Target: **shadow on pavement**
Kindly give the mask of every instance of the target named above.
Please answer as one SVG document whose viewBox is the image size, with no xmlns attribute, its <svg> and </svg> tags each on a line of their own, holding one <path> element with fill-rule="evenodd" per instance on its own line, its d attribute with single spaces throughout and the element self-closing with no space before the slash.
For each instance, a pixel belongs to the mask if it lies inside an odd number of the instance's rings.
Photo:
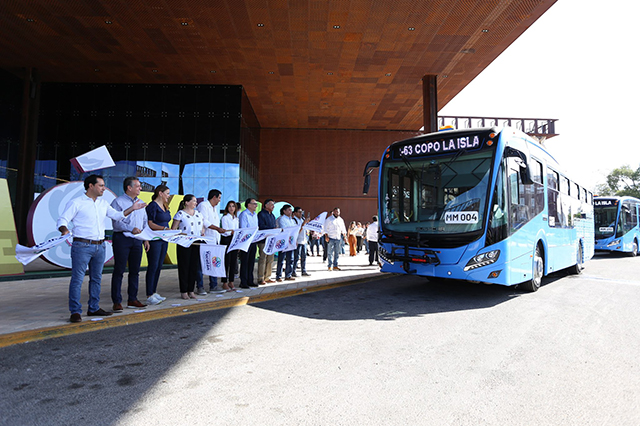
<svg viewBox="0 0 640 426">
<path fill-rule="evenodd" d="M 360 320 L 364 319 L 381 320 L 389 320 L 409 316 L 418 316 L 438 313 L 491 307 L 507 301 L 521 293 L 511 287 L 493 286 L 450 280 L 428 280 L 424 277 L 406 276 L 392 276 L 386 279 L 333 289 L 329 291 L 307 294 L 300 297 L 275 300 L 254 305 L 256 307 L 288 314 L 327 320 Z"/>
<path fill-rule="evenodd" d="M 210 339 L 213 344 L 216 338 L 212 335 L 206 336 L 228 314 L 229 309 L 186 316 L 177 317 L 124 327 L 120 327 L 0 348 L 0 385 L 3 395 L 0 399 L 0 425 L 68 425 L 72 424 L 117 425 L 121 416 L 126 415 L 147 392 L 162 383 L 163 377 L 175 367 L 181 364 L 194 345 L 203 339 Z M 188 390 L 181 390 L 176 396 L 176 406 L 191 406 L 200 396 L 189 395 Z M 212 375 L 211 380 L 215 380 L 215 368 L 204 368 L 201 376 Z"/>
</svg>

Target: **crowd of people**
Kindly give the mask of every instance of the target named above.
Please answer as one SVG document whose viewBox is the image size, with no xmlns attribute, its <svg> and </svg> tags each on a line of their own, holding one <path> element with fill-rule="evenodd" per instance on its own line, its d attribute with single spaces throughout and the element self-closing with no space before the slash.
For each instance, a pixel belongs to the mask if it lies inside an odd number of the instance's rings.
<svg viewBox="0 0 640 426">
<path fill-rule="evenodd" d="M 350 256 L 355 256 L 364 248 L 369 255 L 369 266 L 377 262 L 377 216 L 364 226 L 358 222 L 352 222 L 347 230 L 339 208 L 335 207 L 325 221 L 323 233 L 308 231 L 303 228 L 309 221 L 301 207 L 286 204 L 280 210 L 280 215 L 277 219 L 273 213 L 275 203 L 273 199 L 264 200 L 262 209 L 256 214 L 258 203 L 255 198 L 246 199 L 243 211 L 240 203 L 229 201 L 220 217 L 221 190 L 213 189 L 209 191 L 207 199 L 199 203 L 193 194 L 184 195 L 173 217 L 169 209 L 170 189 L 165 185 L 156 186 L 149 205 L 139 199 L 141 184 L 137 177 L 126 177 L 123 183 L 124 194 L 118 197 L 110 204 L 101 197 L 106 189 L 103 177 L 91 174 L 84 181 L 85 195 L 69 201 L 57 222 L 58 230 L 64 235 L 70 232 L 68 226 L 73 223 L 73 240 L 71 250 L 72 271 L 69 289 L 70 322 L 82 322 L 81 288 L 86 269 L 89 271 L 89 287 L 88 316 L 107 316 L 123 311 L 122 281 L 128 266 L 127 289 L 127 308 L 138 309 L 161 303 L 167 298 L 157 293 L 159 279 L 169 243 L 163 240 L 142 241 L 131 236 L 140 233 L 147 227 L 154 231 L 179 230 L 181 234 L 207 237 L 208 243 L 229 246 L 235 230 L 241 228 L 257 228 L 261 230 L 296 227 L 300 228 L 294 249 L 278 253 L 276 264 L 275 279 L 272 279 L 274 255 L 265 252 L 265 240 L 250 244 L 248 250 L 225 250 L 225 276 L 221 278 L 221 290 L 215 277 L 209 277 L 209 291 L 234 291 L 236 287 L 235 280 L 239 273 L 239 288 L 258 287 L 270 283 L 295 280 L 299 269 L 301 276 L 310 276 L 306 268 L 306 256 L 320 256 L 320 246 L 329 271 L 339 271 L 338 260 L 348 243 Z M 206 294 L 200 260 L 200 245 L 195 243 L 187 247 L 176 245 L 178 277 L 181 298 L 187 300 Z M 104 222 L 107 217 L 113 221 L 113 241 L 114 265 L 111 284 L 112 311 L 105 311 L 99 307 L 102 272 L 105 259 L 105 233 Z M 145 278 L 146 304 L 138 299 L 139 275 L 143 249 L 147 254 L 148 265 Z M 254 277 L 255 259 L 259 252 L 257 277 Z"/>
</svg>

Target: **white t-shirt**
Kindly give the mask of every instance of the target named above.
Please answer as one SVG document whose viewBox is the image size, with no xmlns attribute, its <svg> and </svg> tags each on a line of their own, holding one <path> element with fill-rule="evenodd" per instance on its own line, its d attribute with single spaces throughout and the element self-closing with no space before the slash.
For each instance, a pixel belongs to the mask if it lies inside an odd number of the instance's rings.
<svg viewBox="0 0 640 426">
<path fill-rule="evenodd" d="M 184 210 L 179 210 L 175 215 L 173 219 L 179 221 L 178 229 L 182 231 L 185 234 L 195 236 L 202 236 L 203 222 L 204 224 L 203 216 L 197 211 L 194 212 L 194 215 L 187 214 Z"/>
</svg>

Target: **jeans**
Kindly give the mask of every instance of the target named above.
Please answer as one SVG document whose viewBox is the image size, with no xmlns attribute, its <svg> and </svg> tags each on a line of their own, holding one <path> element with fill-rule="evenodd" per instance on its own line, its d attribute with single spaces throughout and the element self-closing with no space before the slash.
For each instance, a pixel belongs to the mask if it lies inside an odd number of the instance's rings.
<svg viewBox="0 0 640 426">
<path fill-rule="evenodd" d="M 198 269 L 197 288 L 199 289 L 203 289 L 204 287 L 203 278 L 203 274 L 200 266 Z M 217 277 L 215 277 L 209 276 L 209 290 L 212 291 L 217 287 Z"/>
<path fill-rule="evenodd" d="M 168 242 L 160 240 L 154 240 L 149 242 L 150 246 L 149 250 L 147 253 L 148 265 L 145 278 L 146 282 L 146 292 L 147 298 L 157 292 L 157 287 L 161 270 L 165 259 L 168 247 Z"/>
<path fill-rule="evenodd" d="M 139 273 L 143 250 L 142 241 L 124 236 L 122 232 L 113 232 L 114 266 L 111 283 L 111 296 L 113 304 L 120 304 L 122 301 L 121 287 L 124 273 L 128 264 L 128 301 L 132 302 L 137 300 L 139 277 Z"/>
<path fill-rule="evenodd" d="M 320 240 L 318 239 L 312 238 L 310 241 L 310 252 L 312 256 L 314 253 L 314 246 L 316 249 L 316 255 L 319 255 L 320 249 Z"/>
<path fill-rule="evenodd" d="M 328 267 L 338 267 L 338 260 L 340 252 L 343 247 L 343 241 L 341 238 L 337 239 L 330 238 L 327 249 Z"/>
<path fill-rule="evenodd" d="M 295 273 L 297 269 L 298 260 L 300 260 L 301 273 L 306 273 L 306 245 L 304 244 L 298 244 L 294 252 L 293 267 L 293 273 Z"/>
<path fill-rule="evenodd" d="M 98 245 L 75 241 L 73 241 L 71 250 L 72 272 L 69 288 L 69 309 L 72 314 L 77 313 L 82 313 L 82 306 L 80 302 L 82 284 L 87 268 L 89 268 L 89 291 L 88 312 L 94 312 L 100 309 L 99 306 L 102 272 L 105 258 L 105 243 Z"/>
<path fill-rule="evenodd" d="M 286 260 L 285 271 L 285 278 L 291 277 L 293 270 L 292 266 L 293 262 L 293 251 L 289 251 L 285 252 L 279 252 L 278 257 L 276 273 L 276 279 L 282 279 L 282 270 L 283 264 Z"/>
</svg>

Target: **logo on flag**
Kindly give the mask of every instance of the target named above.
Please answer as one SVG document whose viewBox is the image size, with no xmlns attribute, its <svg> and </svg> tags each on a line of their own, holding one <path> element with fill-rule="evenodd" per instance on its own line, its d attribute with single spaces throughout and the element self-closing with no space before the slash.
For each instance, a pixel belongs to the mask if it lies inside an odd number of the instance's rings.
<svg viewBox="0 0 640 426">
<path fill-rule="evenodd" d="M 304 224 L 303 229 L 317 232 L 322 233 L 324 224 L 327 214 L 327 212 L 323 212 L 315 218 L 305 225 Z"/>
</svg>

